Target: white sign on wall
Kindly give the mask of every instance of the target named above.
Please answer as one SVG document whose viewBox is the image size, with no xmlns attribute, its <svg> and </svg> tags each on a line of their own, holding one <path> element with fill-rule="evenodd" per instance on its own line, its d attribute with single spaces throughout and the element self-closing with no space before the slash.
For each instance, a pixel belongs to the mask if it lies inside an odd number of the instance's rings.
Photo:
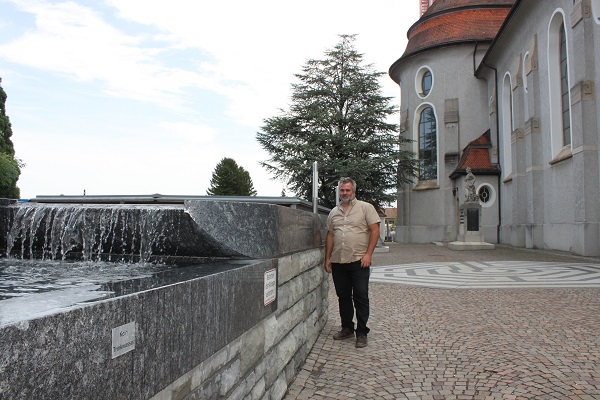
<svg viewBox="0 0 600 400">
<path fill-rule="evenodd" d="M 135 322 L 131 322 L 126 324 L 112 329 L 112 345 L 111 349 L 112 359 L 124 354 L 134 349 L 135 349 Z"/>
<path fill-rule="evenodd" d="M 275 301 L 277 292 L 277 278 L 276 269 L 272 269 L 265 272 L 264 277 L 264 304 L 265 306 Z"/>
</svg>

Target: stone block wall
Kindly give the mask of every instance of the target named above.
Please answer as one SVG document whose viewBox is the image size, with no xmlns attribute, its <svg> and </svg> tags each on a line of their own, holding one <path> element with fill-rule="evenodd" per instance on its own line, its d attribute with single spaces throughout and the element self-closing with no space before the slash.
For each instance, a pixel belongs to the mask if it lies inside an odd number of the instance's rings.
<svg viewBox="0 0 600 400">
<path fill-rule="evenodd" d="M 278 259 L 278 289 L 277 310 L 269 316 L 255 325 L 204 361 L 188 371 L 153 397 L 154 400 L 190 399 L 281 399 L 298 373 L 328 318 L 328 279 L 323 267 L 323 250 L 319 248 L 284 256 Z"/>
</svg>

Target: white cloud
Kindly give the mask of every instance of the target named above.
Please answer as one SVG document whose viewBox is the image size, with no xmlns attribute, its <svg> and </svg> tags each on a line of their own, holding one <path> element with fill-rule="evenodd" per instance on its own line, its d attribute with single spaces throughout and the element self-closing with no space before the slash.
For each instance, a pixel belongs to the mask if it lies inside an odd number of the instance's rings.
<svg viewBox="0 0 600 400">
<path fill-rule="evenodd" d="M 2 81 L 9 96 L 8 110 L 18 110 L 12 116 L 16 154 L 27 163 L 19 182 L 25 197 L 40 194 L 80 194 L 84 188 L 90 194 L 129 194 L 133 193 L 204 194 L 215 166 L 224 157 L 231 157 L 249 171 L 259 195 L 279 195 L 284 184 L 272 181 L 258 162 L 269 158 L 253 138 L 263 121 L 287 106 L 295 73 L 299 73 L 306 60 L 320 57 L 339 40 L 337 35 L 358 33 L 357 48 L 378 71 L 385 71 L 401 55 L 406 43 L 406 30 L 418 17 L 418 5 L 397 0 L 375 0 L 367 4 L 356 0 L 309 0 L 299 3 L 276 0 L 210 2 L 189 0 L 156 1 L 144 0 L 107 0 L 103 2 L 44 0 L 10 0 L 22 12 L 34 17 L 33 25 L 27 19 L 19 28 L 20 36 L 0 40 L 0 72 L 19 71 L 18 79 Z M 58 74 L 72 93 L 61 97 L 61 104 L 53 104 L 52 86 L 46 88 L 46 104 L 36 103 L 36 83 L 55 79 Z M 399 87 L 385 76 L 382 80 L 384 95 L 397 96 Z M 73 111 L 81 97 L 85 95 L 85 120 Z M 28 87 L 14 96 L 22 88 L 10 86 L 17 81 Z M 56 125 L 40 127 L 45 119 Z M 96 110 L 106 110 L 101 117 L 93 115 Z M 143 107 L 138 104 L 151 104 L 157 107 Z M 114 103 L 119 104 L 120 110 L 114 111 Z"/>
<path fill-rule="evenodd" d="M 367 62 L 374 63 L 377 70 L 386 72 L 399 55 L 394 49 L 404 49 L 405 33 L 394 34 L 406 29 L 406 21 L 416 20 L 418 3 L 413 4 L 414 12 L 406 12 L 406 3 L 395 0 L 373 1 L 367 7 L 363 1 L 333 1 L 307 0 L 301 3 L 292 3 L 275 0 L 220 2 L 200 2 L 189 0 L 178 0 L 167 2 L 149 2 L 142 0 L 109 0 L 121 17 L 138 23 L 156 27 L 167 35 L 175 48 L 197 48 L 212 56 L 211 62 L 204 65 L 203 73 L 212 73 L 212 78 L 220 83 L 211 88 L 230 99 L 228 114 L 242 123 L 255 126 L 287 104 L 294 73 L 299 73 L 306 59 L 323 57 L 323 53 L 338 41 L 337 35 L 358 33 L 357 49 L 364 53 Z M 398 96 L 397 85 L 386 77 L 382 81 L 386 96 Z"/>
<path fill-rule="evenodd" d="M 361 32 L 357 46 L 369 60 L 381 60 L 376 67 L 384 72 L 395 58 L 391 51 L 398 38 L 392 38 L 381 28 L 383 13 L 400 12 L 400 1 L 391 11 L 381 9 L 395 3 L 388 1 L 376 1 L 365 7 L 364 2 L 352 1 L 345 2 L 309 0 L 295 6 L 278 0 L 223 2 L 199 2 L 191 0 L 179 0 L 167 2 L 151 2 L 144 0 L 108 0 L 120 17 L 146 26 L 148 30 L 141 33 L 125 33 L 113 26 L 98 12 L 74 2 L 51 2 L 40 0 L 14 0 L 21 9 L 35 16 L 36 29 L 7 44 L 0 46 L 0 55 L 14 62 L 57 73 L 70 75 L 84 81 L 102 81 L 105 91 L 110 95 L 151 102 L 164 107 L 190 110 L 183 91 L 194 87 L 215 92 L 229 99 L 228 115 L 243 124 L 254 126 L 287 104 L 291 83 L 305 61 L 310 58 L 318 58 L 337 41 L 337 34 Z M 177 57 L 190 57 L 187 68 L 168 67 L 167 50 L 184 52 Z M 198 53 L 184 53 L 190 49 L 198 50 L 213 59 L 195 59 Z M 394 88 L 395 83 L 386 81 L 386 87 Z M 386 18 L 388 25 L 394 20 Z"/>
<path fill-rule="evenodd" d="M 35 15 L 36 27 L 10 43 L 0 46 L 0 55 L 13 62 L 60 74 L 72 76 L 81 81 L 100 81 L 104 83 L 104 90 L 111 95 L 142 101 L 152 102 L 167 108 L 182 108 L 182 91 L 189 86 L 208 87 L 214 86 L 210 78 L 197 73 L 179 68 L 169 68 L 163 65 L 159 57 L 163 49 L 148 46 L 147 42 L 149 38 L 139 34 L 126 34 L 112 26 L 93 10 L 72 2 L 51 3 L 44 1 L 29 1 L 15 1 L 22 10 Z"/>
</svg>

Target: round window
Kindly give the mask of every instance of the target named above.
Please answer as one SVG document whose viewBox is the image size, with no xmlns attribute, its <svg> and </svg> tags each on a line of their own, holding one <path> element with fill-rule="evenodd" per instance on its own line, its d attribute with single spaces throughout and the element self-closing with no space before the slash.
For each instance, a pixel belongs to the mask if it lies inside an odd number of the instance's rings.
<svg viewBox="0 0 600 400">
<path fill-rule="evenodd" d="M 491 185 L 487 184 L 480 184 L 477 190 L 477 194 L 482 207 L 489 207 L 493 205 L 496 199 L 496 193 L 494 189 Z"/>
<path fill-rule="evenodd" d="M 428 95 L 431 89 L 432 83 L 432 76 L 430 71 L 426 71 L 422 78 L 421 82 L 422 94 L 426 96 Z"/>
<path fill-rule="evenodd" d="M 415 88 L 417 93 L 419 97 L 424 98 L 428 96 L 432 89 L 434 82 L 433 75 L 431 71 L 428 67 L 424 66 L 419 69 L 416 76 L 415 83 Z"/>
</svg>

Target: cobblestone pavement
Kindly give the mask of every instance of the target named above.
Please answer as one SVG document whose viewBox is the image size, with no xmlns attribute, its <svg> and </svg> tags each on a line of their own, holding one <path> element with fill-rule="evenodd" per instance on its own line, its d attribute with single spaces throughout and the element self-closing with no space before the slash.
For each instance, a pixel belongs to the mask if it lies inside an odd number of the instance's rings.
<svg viewBox="0 0 600 400">
<path fill-rule="evenodd" d="M 453 251 L 444 246 L 389 244 L 390 253 L 375 253 L 373 276 L 386 269 L 388 276 L 370 284 L 371 309 L 369 345 L 362 349 L 355 348 L 353 339 L 334 341 L 330 336 L 340 328 L 337 301 L 331 280 L 329 320 L 295 381 L 290 387 L 285 399 L 600 399 L 600 284 L 597 276 L 600 266 L 600 259 L 573 256 L 566 253 L 521 249 L 504 246 L 485 251 Z M 495 282 L 498 287 L 481 285 L 468 285 L 472 281 Z M 447 278 L 439 280 L 435 271 Z M 561 279 L 565 285 L 556 284 Z"/>
</svg>

